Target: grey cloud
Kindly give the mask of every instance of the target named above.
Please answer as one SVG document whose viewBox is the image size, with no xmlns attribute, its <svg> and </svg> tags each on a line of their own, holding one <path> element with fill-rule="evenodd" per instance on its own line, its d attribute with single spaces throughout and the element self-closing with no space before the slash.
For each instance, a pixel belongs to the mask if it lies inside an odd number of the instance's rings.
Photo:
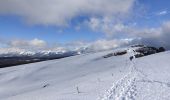
<svg viewBox="0 0 170 100">
<path fill-rule="evenodd" d="M 52 25 L 61 26 L 67 26 L 69 22 L 70 21 L 74 18 L 81 15 L 88 15 L 89 17 L 94 16 L 111 16 L 121 14 L 126 14 L 130 11 L 134 4 L 135 0 L 0 0 L 0 14 L 9 14 L 21 16 L 29 23 L 34 24 Z"/>
<path fill-rule="evenodd" d="M 166 21 L 168 22 L 164 22 L 160 27 L 154 28 L 145 28 L 141 29 L 143 28 L 139 29 L 140 28 L 135 29 L 131 29 L 131 31 L 128 31 L 130 35 L 131 34 L 134 38 L 133 44 L 134 43 L 139 43 L 149 45 L 158 47 L 162 46 L 166 48 L 166 49 L 170 49 L 170 43 L 169 45 L 170 41 L 170 21 Z"/>
<path fill-rule="evenodd" d="M 166 49 L 170 49 L 170 43 L 169 45 L 170 41 L 170 21 L 168 21 L 164 22 L 161 26 L 160 24 L 160 27 L 154 28 L 133 28 L 135 27 L 127 29 L 129 31 L 124 31 L 132 37 L 134 38 L 133 44 L 134 43 L 139 43 L 143 44 L 150 45 L 158 47 L 162 46 L 166 48 Z"/>
<path fill-rule="evenodd" d="M 92 30 L 97 31 L 101 31 L 106 34 L 107 38 L 112 39 L 116 39 L 118 35 L 119 36 L 129 38 L 133 38 L 133 41 L 130 43 L 128 44 L 135 44 L 139 43 L 148 45 L 159 46 L 163 46 L 167 48 L 168 49 L 170 49 L 170 30 L 170 21 L 166 21 L 162 23 L 163 24 L 158 27 L 149 27 L 151 28 L 139 27 L 135 25 L 137 24 L 125 24 L 122 22 L 117 22 L 115 23 L 111 20 L 113 19 L 101 19 L 103 20 L 96 18 L 92 18 L 88 23 L 88 25 Z"/>
<path fill-rule="evenodd" d="M 163 46 L 167 48 L 168 49 L 170 49 L 170 43 L 169 45 L 170 41 L 170 21 L 163 23 L 162 27 L 161 25 L 161 30 L 158 36 L 156 37 L 151 37 L 151 39 L 147 41 L 152 41 L 155 45 L 159 46 Z"/>
</svg>

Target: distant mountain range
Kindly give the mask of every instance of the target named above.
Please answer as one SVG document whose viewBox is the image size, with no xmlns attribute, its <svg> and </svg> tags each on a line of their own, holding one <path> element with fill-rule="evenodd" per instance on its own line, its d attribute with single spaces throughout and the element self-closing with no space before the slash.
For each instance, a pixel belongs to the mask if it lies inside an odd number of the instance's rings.
<svg viewBox="0 0 170 100">
<path fill-rule="evenodd" d="M 51 56 L 66 55 L 76 55 L 88 53 L 101 51 L 103 50 L 94 50 L 93 48 L 87 47 L 82 47 L 78 48 L 74 50 L 70 50 L 63 48 L 58 48 L 50 50 L 31 50 L 27 49 L 15 48 L 0 48 L 0 57 L 47 57 Z M 163 48 L 164 49 L 163 47 L 159 48 L 158 49 L 154 47 L 150 47 L 145 45 L 133 45 L 130 47 L 137 48 L 143 48 L 147 49 L 145 48 L 153 49 L 157 51 L 160 51 L 158 50 Z"/>
<path fill-rule="evenodd" d="M 1 48 L 0 51 L 0 68 L 2 68 L 12 66 L 23 64 L 27 64 L 30 63 L 43 61 L 57 59 L 63 58 L 76 55 L 81 54 L 79 51 L 71 51 L 63 49 L 48 50 L 44 50 L 40 51 L 42 50 L 37 51 L 21 49 L 17 48 Z"/>
<path fill-rule="evenodd" d="M 40 51 L 42 50 L 36 51 L 23 49 L 15 48 L 0 48 L 0 57 L 11 57 L 18 56 L 16 57 L 25 56 L 34 56 L 39 57 L 53 55 L 63 54 L 67 52 L 70 52 L 65 50 L 64 49 L 52 50 L 44 50 Z"/>
<path fill-rule="evenodd" d="M 2 68 L 12 66 L 23 64 L 33 63 L 36 62 L 44 61 L 48 60 L 59 59 L 72 56 L 83 54 L 95 52 L 101 51 L 99 50 L 97 51 L 89 47 L 82 47 L 75 50 L 67 50 L 63 48 L 61 48 L 50 50 L 40 50 L 38 51 L 30 50 L 15 48 L 0 48 L 0 68 Z M 130 47 L 132 47 L 134 48 L 137 54 L 135 56 L 136 58 L 141 57 L 152 54 L 164 51 L 166 50 L 162 47 L 159 48 L 151 47 L 143 45 L 134 45 Z M 127 53 L 127 52 L 126 48 L 125 50 L 118 50 L 118 51 L 104 56 L 104 58 L 106 58 L 112 56 L 122 55 Z"/>
<path fill-rule="evenodd" d="M 49 50 L 31 50 L 27 49 L 13 48 L 0 48 L 0 57 L 24 57 L 22 56 L 27 57 L 44 57 L 51 56 L 62 55 L 67 54 L 76 55 L 86 53 L 94 52 L 96 51 L 88 47 L 81 47 L 79 48 L 78 48 L 74 50 L 69 50 L 64 48 L 60 48 Z"/>
<path fill-rule="evenodd" d="M 72 56 L 88 53 L 93 52 L 98 52 L 92 49 L 93 48 L 85 47 L 80 47 L 82 48 L 78 48 L 74 50 L 70 50 L 63 48 L 58 48 L 50 50 L 33 50 L 17 48 L 0 48 L 0 68 L 8 67 L 18 65 L 31 63 L 43 61 L 57 59 L 59 59 Z"/>
</svg>

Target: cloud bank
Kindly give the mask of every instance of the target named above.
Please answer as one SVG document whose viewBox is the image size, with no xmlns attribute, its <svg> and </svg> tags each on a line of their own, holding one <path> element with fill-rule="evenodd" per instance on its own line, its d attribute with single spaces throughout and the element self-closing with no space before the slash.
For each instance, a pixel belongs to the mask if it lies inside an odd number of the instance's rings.
<svg viewBox="0 0 170 100">
<path fill-rule="evenodd" d="M 47 45 L 47 43 L 43 40 L 41 40 L 36 38 L 32 40 L 12 40 L 8 42 L 8 46 L 12 47 L 25 48 L 30 49 L 28 48 L 37 49 L 41 49 L 46 47 Z"/>
<path fill-rule="evenodd" d="M 157 28 L 148 29 L 147 28 L 145 32 L 141 32 L 143 33 L 141 37 L 142 37 L 140 41 L 142 42 L 140 43 L 143 43 L 156 46 L 163 46 L 167 48 L 168 49 L 170 49 L 170 43 L 169 45 L 170 41 L 170 21 L 165 21 L 167 22 L 164 22 L 161 26 Z"/>
<path fill-rule="evenodd" d="M 67 47 L 72 50 L 78 50 L 85 49 L 87 53 L 88 52 L 95 51 L 100 51 L 112 49 L 117 48 L 122 46 L 126 46 L 130 44 L 133 40 L 134 39 L 114 39 L 110 40 L 102 39 L 98 39 L 100 40 L 89 42 L 81 42 L 81 41 L 69 43 L 70 44 L 66 44 L 66 48 Z"/>
<path fill-rule="evenodd" d="M 140 27 L 135 24 L 137 23 L 122 23 L 124 22 L 113 23 L 110 18 L 109 20 L 108 18 L 104 19 L 92 18 L 88 23 L 89 26 L 92 30 L 105 33 L 107 37 L 107 38 L 115 40 L 115 39 L 119 40 L 120 41 L 125 38 L 129 38 L 133 40 L 127 43 L 132 44 L 144 44 L 154 46 L 158 46 L 156 47 L 162 46 L 167 48 L 165 49 L 170 49 L 170 30 L 170 21 L 164 21 L 160 26 L 154 27 Z M 118 38 L 120 38 L 121 39 L 116 39 Z M 121 37 L 116 37 L 119 36 Z"/>
<path fill-rule="evenodd" d="M 57 44 L 51 45 L 49 45 L 46 41 L 35 38 L 36 39 L 30 40 L 13 40 L 6 42 L 1 43 L 4 45 L 6 45 L 6 47 L 0 47 L 1 48 L 10 48 L 8 49 L 13 48 L 24 49 L 33 51 L 46 50 L 50 50 L 54 51 L 63 50 L 67 51 L 68 50 L 72 51 L 77 50 L 85 49 L 87 53 L 88 51 L 91 52 L 101 51 L 105 50 L 117 48 L 122 46 L 126 46 L 130 44 L 133 40 L 134 39 L 119 39 L 121 40 L 117 39 L 111 40 L 102 39 L 94 41 L 88 42 L 76 41 L 78 42 L 71 42 L 67 44 L 61 44 L 55 45 Z"/>
</svg>

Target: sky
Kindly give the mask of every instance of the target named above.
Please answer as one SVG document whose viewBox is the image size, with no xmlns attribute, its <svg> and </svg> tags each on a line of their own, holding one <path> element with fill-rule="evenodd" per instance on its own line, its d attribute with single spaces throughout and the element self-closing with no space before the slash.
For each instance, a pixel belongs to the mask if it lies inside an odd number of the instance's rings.
<svg viewBox="0 0 170 100">
<path fill-rule="evenodd" d="M 163 46 L 170 50 L 169 37 L 170 39 L 170 1 L 166 0 L 0 0 L 0 48 L 9 48 L 13 47 L 24 48 L 31 48 L 42 49 L 62 47 L 74 47 L 89 46 L 94 49 L 105 49 L 118 47 L 126 45 L 137 44 L 139 43 L 144 44 L 158 46 Z"/>
</svg>

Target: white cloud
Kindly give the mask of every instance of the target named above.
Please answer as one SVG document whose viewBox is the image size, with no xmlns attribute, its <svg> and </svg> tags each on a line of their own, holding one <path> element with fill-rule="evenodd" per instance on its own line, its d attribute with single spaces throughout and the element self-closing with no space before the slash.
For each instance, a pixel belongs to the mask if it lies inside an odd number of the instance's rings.
<svg viewBox="0 0 170 100">
<path fill-rule="evenodd" d="M 119 35 L 121 36 L 126 33 L 131 33 L 129 32 L 128 31 L 132 30 L 130 29 L 136 26 L 134 24 L 130 24 L 130 23 L 127 25 L 125 25 L 122 21 L 122 19 L 115 19 L 115 20 L 109 17 L 104 17 L 106 18 L 92 18 L 87 22 L 86 22 L 89 27 L 90 28 L 94 31 L 101 32 L 106 34 L 106 36 L 110 38 L 111 37 L 115 37 L 113 36 Z"/>
<path fill-rule="evenodd" d="M 170 36 L 170 21 L 165 21 L 167 22 L 163 22 L 161 26 L 160 24 L 160 27 L 152 28 L 139 28 L 133 27 L 133 28 L 131 27 L 124 31 L 125 32 L 129 35 L 134 38 L 136 38 L 135 42 L 137 43 L 141 43 L 154 46 L 162 46 L 168 48 L 166 49 L 170 49 L 170 38 L 169 40 Z"/>
<path fill-rule="evenodd" d="M 130 42 L 130 44 L 135 43 L 141 43 L 149 45 L 159 46 L 163 46 L 167 48 L 168 49 L 170 49 L 170 30 L 170 21 L 166 21 L 162 23 L 159 27 L 139 27 L 136 25 L 128 23 L 129 24 L 125 24 L 122 22 L 117 22 L 115 23 L 108 19 L 107 20 L 103 19 L 102 20 L 97 18 L 92 18 L 88 23 L 89 27 L 93 30 L 98 31 L 102 32 L 101 31 L 107 35 L 109 39 L 111 38 L 115 40 L 116 36 L 124 37 L 129 38 L 133 38 L 134 40 Z"/>
<path fill-rule="evenodd" d="M 94 42 L 89 45 L 89 48 L 95 51 L 106 50 L 116 48 L 124 45 L 128 45 L 133 39 L 119 39 L 107 40 L 103 39 L 105 40 L 98 40 Z"/>
<path fill-rule="evenodd" d="M 91 51 L 100 51 L 105 50 L 112 49 L 123 46 L 128 45 L 134 40 L 132 39 L 114 39 L 110 40 L 104 39 L 100 39 L 92 42 L 79 41 L 70 43 L 65 46 L 67 47 L 69 46 L 71 50 L 78 50 L 84 48 L 86 48 L 86 52 Z"/>
<path fill-rule="evenodd" d="M 156 15 L 161 16 L 168 14 L 168 11 L 164 10 L 165 11 L 157 12 Z"/>
<path fill-rule="evenodd" d="M 32 40 L 28 43 L 32 46 L 39 47 L 45 47 L 46 46 L 46 42 L 42 40 L 40 40 L 36 38 Z"/>
<path fill-rule="evenodd" d="M 9 45 L 5 47 L 3 47 L 0 49 L 4 48 L 12 50 L 14 49 L 12 48 L 17 49 L 27 50 L 36 51 L 60 51 L 64 52 L 70 50 L 82 50 L 82 48 L 85 48 L 86 52 L 90 52 L 93 51 L 91 52 L 101 51 L 105 50 L 112 49 L 119 47 L 128 45 L 132 43 L 133 41 L 133 39 L 115 39 L 109 40 L 105 39 L 101 39 L 94 41 L 90 42 L 82 41 L 71 42 L 68 44 L 56 44 L 46 45 L 48 44 L 44 41 L 39 39 L 34 38 L 36 39 L 31 40 L 27 41 L 29 40 L 14 40 L 10 41 L 7 43 L 3 43 L 3 45 Z"/>
<path fill-rule="evenodd" d="M 28 22 L 34 24 L 53 25 L 59 26 L 63 26 L 68 25 L 69 22 L 76 17 L 84 15 L 89 17 L 90 18 L 93 16 L 99 16 L 103 17 L 108 16 L 115 16 L 122 15 L 122 14 L 127 16 L 134 4 L 134 1 L 136 0 L 0 0 L 0 14 L 9 14 L 21 16 Z"/>
<path fill-rule="evenodd" d="M 10 47 L 14 47 L 27 48 L 32 49 L 30 48 L 35 49 L 45 48 L 47 44 L 44 40 L 41 40 L 36 38 L 34 39 L 29 41 L 25 40 L 13 40 L 8 43 L 8 44 Z"/>
</svg>

